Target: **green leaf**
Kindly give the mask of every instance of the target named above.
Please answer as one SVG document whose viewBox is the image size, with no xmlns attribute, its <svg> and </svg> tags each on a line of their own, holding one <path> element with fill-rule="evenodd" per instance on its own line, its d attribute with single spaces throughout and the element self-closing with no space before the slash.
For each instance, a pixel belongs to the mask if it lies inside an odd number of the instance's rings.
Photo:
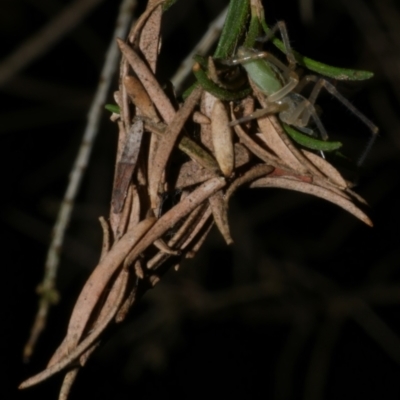
<svg viewBox="0 0 400 400">
<path fill-rule="evenodd" d="M 372 78 L 374 74 L 372 72 L 360 70 L 349 69 L 332 66 L 314 60 L 308 57 L 304 56 L 297 52 L 293 50 L 294 55 L 298 64 L 304 67 L 321 75 L 329 77 L 338 80 L 348 80 L 355 81 L 366 80 Z M 277 38 L 273 38 L 272 43 L 285 54 L 285 50 L 283 42 Z M 266 34 L 270 31 L 270 30 L 264 19 L 260 22 Z"/>
<path fill-rule="evenodd" d="M 230 101 L 239 100 L 245 97 L 251 93 L 251 89 L 249 88 L 237 91 L 230 91 L 222 88 L 208 78 L 207 74 L 205 72 L 197 62 L 193 68 L 193 72 L 198 82 L 203 88 L 206 91 L 212 94 L 216 97 L 222 100 L 226 101 Z"/>
<path fill-rule="evenodd" d="M 229 6 L 227 16 L 225 22 L 217 48 L 214 54 L 214 58 L 218 58 L 225 59 L 232 56 L 239 40 L 245 28 L 249 15 L 249 0 L 231 0 Z"/>
<path fill-rule="evenodd" d="M 282 125 L 285 131 L 294 141 L 303 146 L 310 149 L 319 151 L 328 152 L 337 150 L 342 147 L 342 142 L 326 141 L 322 140 L 313 138 L 305 134 L 301 133 L 293 128 L 286 124 L 282 123 Z"/>
</svg>

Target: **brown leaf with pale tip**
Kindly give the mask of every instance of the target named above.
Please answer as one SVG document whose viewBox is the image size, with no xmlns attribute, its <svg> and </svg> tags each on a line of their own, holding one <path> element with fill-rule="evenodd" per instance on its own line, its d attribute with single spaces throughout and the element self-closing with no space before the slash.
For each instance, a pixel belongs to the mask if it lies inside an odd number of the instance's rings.
<svg viewBox="0 0 400 400">
<path fill-rule="evenodd" d="M 214 220 L 221 234 L 228 245 L 232 244 L 233 240 L 231 236 L 230 231 L 228 219 L 228 207 L 227 203 L 224 198 L 223 191 L 219 191 L 209 198 L 209 201 Z"/>
<path fill-rule="evenodd" d="M 211 114 L 211 134 L 214 151 L 215 156 L 222 172 L 226 177 L 230 177 L 232 174 L 234 166 L 234 148 L 233 144 L 232 131 L 229 125 L 229 117 L 224 105 L 221 101 L 217 99 L 214 104 Z"/>
<path fill-rule="evenodd" d="M 333 203 L 344 209 L 369 226 L 373 226 L 372 222 L 367 215 L 354 205 L 352 201 L 347 199 L 328 189 L 316 185 L 284 178 L 285 177 L 265 177 L 256 180 L 250 184 L 250 188 L 261 187 L 273 187 L 293 190 L 309 194 L 324 199 Z"/>
</svg>

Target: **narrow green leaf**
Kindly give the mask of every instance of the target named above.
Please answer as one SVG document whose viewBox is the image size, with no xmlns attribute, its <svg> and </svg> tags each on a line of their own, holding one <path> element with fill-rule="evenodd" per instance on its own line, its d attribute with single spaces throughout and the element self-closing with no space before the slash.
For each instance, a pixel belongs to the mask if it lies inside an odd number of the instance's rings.
<svg viewBox="0 0 400 400">
<path fill-rule="evenodd" d="M 366 80 L 372 78 L 374 74 L 372 72 L 360 70 L 349 69 L 331 66 L 314 60 L 308 57 L 304 56 L 297 52 L 293 50 L 294 55 L 298 64 L 304 67 L 321 75 L 329 77 L 338 80 L 346 80 L 357 81 Z M 285 54 L 285 50 L 283 42 L 277 38 L 273 38 L 272 43 Z M 263 28 L 266 34 L 270 30 L 264 19 L 261 22 Z"/>
<path fill-rule="evenodd" d="M 242 35 L 249 17 L 249 0 L 231 0 L 229 6 L 227 16 L 225 22 L 217 48 L 214 54 L 215 58 L 225 59 L 232 56 L 235 50 L 238 41 L 241 36 Z"/>
<path fill-rule="evenodd" d="M 328 152 L 337 150 L 342 147 L 342 143 L 340 142 L 329 141 L 325 141 L 318 139 L 313 138 L 294 129 L 287 124 L 281 123 L 285 131 L 294 141 L 303 146 L 310 149 L 320 151 Z"/>
<path fill-rule="evenodd" d="M 205 72 L 197 62 L 193 68 L 193 72 L 198 82 L 203 88 L 203 89 L 212 94 L 216 97 L 222 100 L 226 101 L 230 101 L 239 100 L 245 97 L 251 93 L 251 89 L 249 88 L 233 92 L 222 88 L 209 79 Z"/>
</svg>

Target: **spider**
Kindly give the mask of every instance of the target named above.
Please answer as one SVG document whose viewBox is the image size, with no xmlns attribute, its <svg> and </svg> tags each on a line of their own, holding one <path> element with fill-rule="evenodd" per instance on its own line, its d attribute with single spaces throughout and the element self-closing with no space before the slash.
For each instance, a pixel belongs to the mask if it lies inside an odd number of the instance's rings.
<svg viewBox="0 0 400 400">
<path fill-rule="evenodd" d="M 232 66 L 242 65 L 251 80 L 266 97 L 267 107 L 242 118 L 232 122 L 231 125 L 244 122 L 270 114 L 277 113 L 282 122 L 293 127 L 302 132 L 312 136 L 315 131 L 308 126 L 311 118 L 313 120 L 322 139 L 327 140 L 328 134 L 317 113 L 315 106 L 316 99 L 323 88 L 337 99 L 368 127 L 372 134 L 365 148 L 357 161 L 357 167 L 362 164 L 371 149 L 378 134 L 378 127 L 374 124 L 363 114 L 326 79 L 316 75 L 306 75 L 300 80 L 295 70 L 297 63 L 290 45 L 286 25 L 283 21 L 279 21 L 270 31 L 267 35 L 256 40 L 262 42 L 266 42 L 272 39 L 279 29 L 282 38 L 288 63 L 288 66 L 269 52 L 243 47 L 239 47 L 234 58 L 220 61 L 225 65 Z M 315 83 L 308 98 L 299 93 L 308 83 Z"/>
</svg>

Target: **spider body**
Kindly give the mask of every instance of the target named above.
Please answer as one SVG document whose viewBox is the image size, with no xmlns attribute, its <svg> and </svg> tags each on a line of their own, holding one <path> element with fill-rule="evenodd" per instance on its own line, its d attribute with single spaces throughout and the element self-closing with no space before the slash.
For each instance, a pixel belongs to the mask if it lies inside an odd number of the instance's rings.
<svg viewBox="0 0 400 400">
<path fill-rule="evenodd" d="M 233 122 L 233 124 L 243 122 L 269 114 L 277 113 L 281 121 L 309 135 L 315 135 L 314 130 L 309 127 L 310 119 L 313 120 L 322 139 L 327 140 L 328 134 L 316 111 L 315 102 L 322 88 L 326 90 L 337 99 L 368 127 L 372 134 L 370 139 L 358 160 L 357 164 L 361 165 L 371 148 L 378 134 L 378 128 L 365 116 L 326 79 L 316 75 L 307 75 L 300 80 L 295 70 L 296 66 L 296 61 L 289 42 L 285 23 L 281 20 L 271 30 L 268 35 L 260 40 L 265 42 L 271 39 L 277 30 L 280 30 L 289 66 L 285 64 L 269 52 L 252 49 L 244 47 L 239 47 L 235 58 L 223 62 L 228 65 L 242 65 L 246 71 L 249 78 L 265 96 L 267 105 L 266 109 L 258 110 L 250 115 Z M 306 98 L 299 92 L 309 83 L 315 83 L 310 95 Z"/>
</svg>

